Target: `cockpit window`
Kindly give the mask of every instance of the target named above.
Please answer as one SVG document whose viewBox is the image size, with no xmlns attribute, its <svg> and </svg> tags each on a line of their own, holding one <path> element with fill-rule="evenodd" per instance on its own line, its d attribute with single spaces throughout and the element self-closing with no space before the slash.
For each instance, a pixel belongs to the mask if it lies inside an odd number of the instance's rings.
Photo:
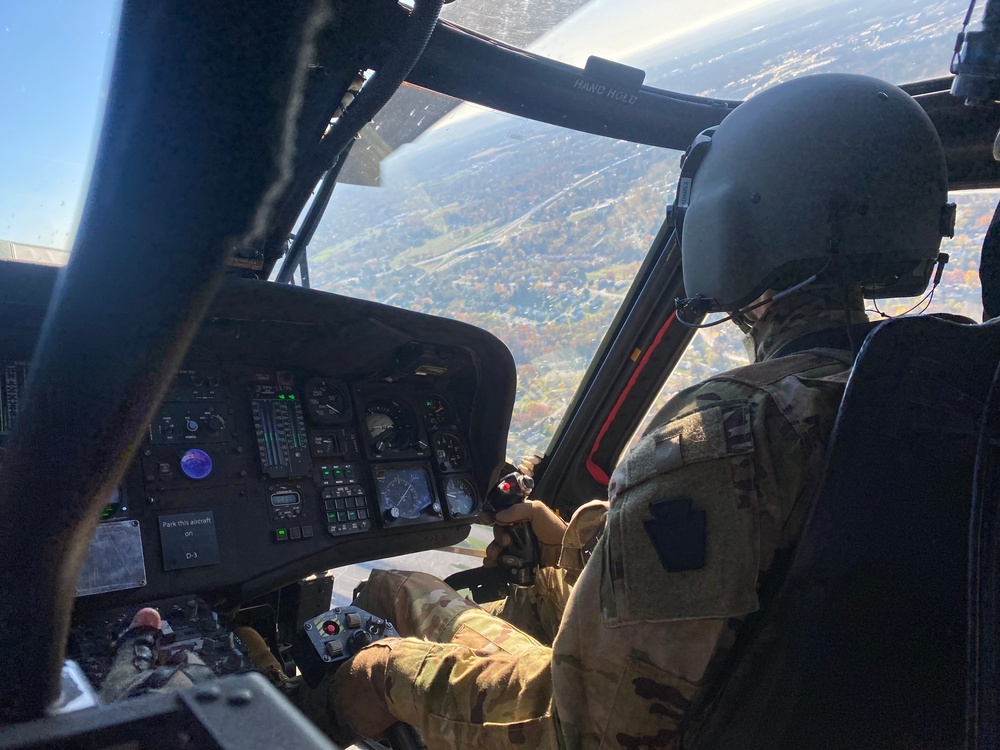
<svg viewBox="0 0 1000 750">
<path fill-rule="evenodd" d="M 4 104 L 0 128 L 0 258 L 58 265 L 66 263 L 86 191 L 105 100 L 120 8 L 117 0 L 97 0 L 85 3 L 67 2 L 4 3 L 0 13 L 0 101 Z"/>
<path fill-rule="evenodd" d="M 314 237 L 309 260 L 312 286 L 460 319 L 490 330 L 508 345 L 518 365 L 520 409 L 515 414 L 510 448 L 514 456 L 546 444 L 597 345 L 611 321 L 658 226 L 669 189 L 676 153 L 585 134 L 464 106 L 381 164 L 380 188 L 338 185 L 325 218 Z"/>
<path fill-rule="evenodd" d="M 518 367 L 518 394 L 507 453 L 512 458 L 544 450 L 644 256 L 673 195 L 679 153 L 584 134 L 464 104 L 421 90 L 404 86 L 354 147 L 334 195 L 309 249 L 310 283 L 315 287 L 461 319 L 492 331 L 511 348 Z M 696 15 L 689 4 L 640 0 L 491 3 L 467 0 L 445 6 L 445 19 L 581 67 L 592 53 L 644 68 L 647 84 L 687 93 L 738 99 L 790 77 L 820 71 L 865 73 L 901 83 L 945 75 L 966 4 L 950 1 L 919 8 L 907 0 L 875 2 L 724 2 Z M 725 368 L 743 356 L 739 342 L 719 352 Z"/>
</svg>

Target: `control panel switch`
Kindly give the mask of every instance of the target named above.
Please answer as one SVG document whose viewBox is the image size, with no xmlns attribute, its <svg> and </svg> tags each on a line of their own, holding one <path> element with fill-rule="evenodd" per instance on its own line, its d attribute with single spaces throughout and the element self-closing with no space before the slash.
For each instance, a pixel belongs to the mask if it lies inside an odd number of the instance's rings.
<svg viewBox="0 0 1000 750">
<path fill-rule="evenodd" d="M 351 645 L 356 651 L 361 649 L 373 642 L 372 635 L 363 630 L 357 630 L 351 634 L 350 639 Z"/>
</svg>

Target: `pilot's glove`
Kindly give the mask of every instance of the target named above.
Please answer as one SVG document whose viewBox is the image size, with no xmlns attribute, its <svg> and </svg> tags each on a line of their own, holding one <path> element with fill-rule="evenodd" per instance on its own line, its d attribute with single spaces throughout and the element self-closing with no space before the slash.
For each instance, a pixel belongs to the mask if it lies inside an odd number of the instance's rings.
<svg viewBox="0 0 1000 750">
<path fill-rule="evenodd" d="M 541 501 L 527 500 L 493 514 L 487 513 L 480 514 L 479 523 L 494 524 L 494 541 L 488 545 L 484 562 L 485 567 L 495 567 L 506 549 L 513 541 L 511 535 L 505 530 L 504 526 L 528 520 L 539 544 L 540 556 L 539 564 L 543 567 L 551 567 L 558 564 L 563 538 L 567 525 L 555 512 Z"/>
<path fill-rule="evenodd" d="M 333 678 L 328 699 L 339 724 L 347 724 L 360 735 L 376 740 L 385 736 L 387 730 L 399 721 L 389 711 L 387 702 L 385 680 L 388 661 L 394 639 L 386 639 L 367 646 L 338 668 Z"/>
<path fill-rule="evenodd" d="M 156 652 L 161 622 L 160 614 L 153 608 L 143 608 L 136 613 L 128 629 L 119 637 L 111 668 L 101 687 L 100 694 L 103 701 L 110 702 L 153 692 L 173 692 L 214 677 L 212 671 L 196 656 L 185 651 L 175 663 L 158 665 Z"/>
<path fill-rule="evenodd" d="M 273 654 L 264 639 L 253 627 L 247 626 L 236 627 L 234 632 L 247 648 L 249 657 L 258 671 L 262 674 L 274 685 L 279 687 L 288 679 L 280 663 Z"/>
</svg>

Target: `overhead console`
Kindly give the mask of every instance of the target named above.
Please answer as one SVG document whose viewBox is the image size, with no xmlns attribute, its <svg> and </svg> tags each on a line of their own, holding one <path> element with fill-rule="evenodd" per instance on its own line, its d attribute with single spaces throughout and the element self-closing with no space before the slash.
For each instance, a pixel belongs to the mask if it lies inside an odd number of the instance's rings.
<svg viewBox="0 0 1000 750">
<path fill-rule="evenodd" d="M 198 592 L 228 606 L 325 568 L 453 544 L 464 538 L 488 486 L 497 479 L 502 466 L 515 386 L 514 364 L 505 346 L 490 334 L 460 322 L 290 286 L 229 279 L 139 446 L 139 453 L 118 492 L 108 500 L 78 588 L 78 610 Z M 5 262 L 0 265 L 0 445 L 16 428 L 33 349 L 56 270 Z"/>
</svg>

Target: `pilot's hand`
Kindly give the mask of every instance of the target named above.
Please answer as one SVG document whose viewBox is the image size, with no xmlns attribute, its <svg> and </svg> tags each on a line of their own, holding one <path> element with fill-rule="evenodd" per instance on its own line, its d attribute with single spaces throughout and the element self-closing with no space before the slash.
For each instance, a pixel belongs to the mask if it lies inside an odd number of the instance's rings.
<svg viewBox="0 0 1000 750">
<path fill-rule="evenodd" d="M 496 567 L 501 557 L 513 541 L 511 534 L 503 527 L 524 521 L 529 522 L 539 545 L 541 566 L 548 567 L 557 565 L 567 524 L 550 508 L 541 501 L 527 500 L 493 514 L 483 512 L 478 521 L 485 524 L 494 524 L 494 541 L 488 545 L 484 562 L 485 567 Z"/>
<path fill-rule="evenodd" d="M 385 736 L 387 730 L 399 721 L 389 711 L 387 702 L 385 680 L 387 665 L 394 639 L 383 639 L 364 648 L 337 669 L 330 688 L 329 699 L 339 724 L 346 724 L 359 735 L 376 740 Z"/>
</svg>

